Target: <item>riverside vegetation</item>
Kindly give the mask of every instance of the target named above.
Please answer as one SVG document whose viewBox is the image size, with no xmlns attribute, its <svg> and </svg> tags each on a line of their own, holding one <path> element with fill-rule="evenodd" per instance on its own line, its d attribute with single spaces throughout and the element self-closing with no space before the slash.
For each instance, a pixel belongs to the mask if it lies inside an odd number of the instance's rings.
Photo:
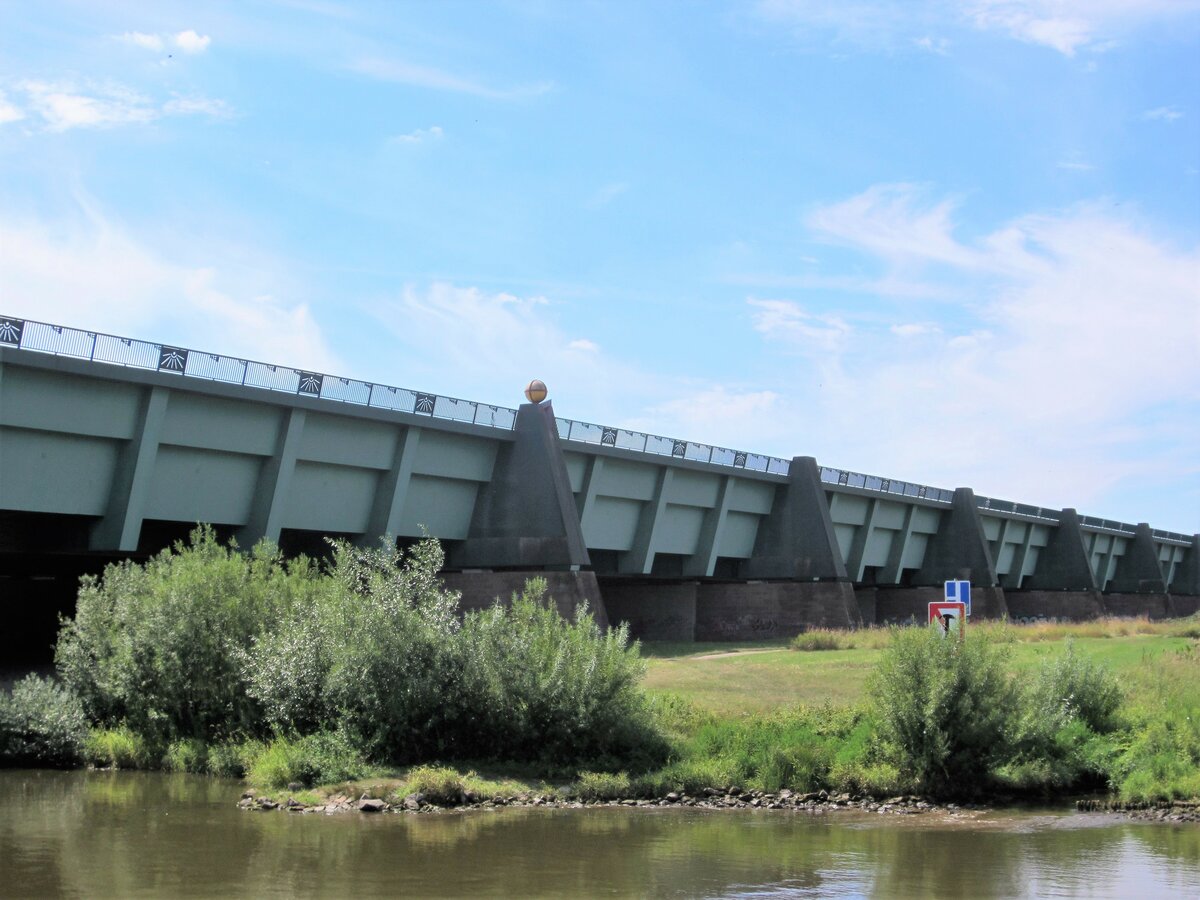
<svg viewBox="0 0 1200 900">
<path fill-rule="evenodd" d="M 305 559 L 287 561 L 267 542 L 246 553 L 219 543 L 211 529 L 199 527 L 190 540 L 140 565 L 124 562 L 82 582 L 75 618 L 62 623 L 55 656 L 57 679 L 28 676 L 0 699 L 0 762 L 10 765 L 151 768 L 245 777 L 262 791 L 288 790 L 309 805 L 362 792 L 403 805 L 454 804 L 484 797 L 593 800 L 700 797 L 897 796 L 979 800 L 1100 790 L 1128 805 L 1200 798 L 1200 622 L 973 627 L 962 644 L 924 627 L 807 633 L 773 652 L 721 654 L 723 700 L 714 702 L 689 662 L 709 655 L 658 646 L 644 654 L 623 627 L 602 631 L 585 609 L 569 622 L 558 615 L 537 578 L 511 603 L 458 617 L 455 598 L 436 579 L 443 560 L 438 542 L 426 539 L 404 554 L 337 543 L 325 568 Z M 786 693 L 749 711 L 729 708 L 729 690 L 745 699 L 772 695 L 768 684 L 821 680 L 813 660 L 841 655 L 854 672 L 851 696 L 797 703 Z M 1169 644 L 1112 655 L 1109 666 L 1079 647 L 1088 641 L 1122 643 L 1121 630 Z M 1057 636 L 1069 639 L 1049 654 L 1027 649 Z"/>
</svg>

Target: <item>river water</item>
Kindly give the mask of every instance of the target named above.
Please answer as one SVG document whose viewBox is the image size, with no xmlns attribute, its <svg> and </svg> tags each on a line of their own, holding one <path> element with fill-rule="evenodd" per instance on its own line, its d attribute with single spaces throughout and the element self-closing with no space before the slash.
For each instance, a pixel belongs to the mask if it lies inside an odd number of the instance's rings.
<svg viewBox="0 0 1200 900">
<path fill-rule="evenodd" d="M 0 771 L 0 895 L 97 897 L 448 896 L 592 897 L 597 896 L 735 897 L 1200 897 L 1200 826 L 1132 822 L 1107 816 L 1059 811 L 988 813 L 968 811 L 910 816 L 846 813 L 814 815 L 782 811 L 696 811 L 675 809 L 501 810 L 415 815 L 345 813 L 337 816 L 244 812 L 236 808 L 240 784 L 192 776 L 94 772 Z"/>
</svg>

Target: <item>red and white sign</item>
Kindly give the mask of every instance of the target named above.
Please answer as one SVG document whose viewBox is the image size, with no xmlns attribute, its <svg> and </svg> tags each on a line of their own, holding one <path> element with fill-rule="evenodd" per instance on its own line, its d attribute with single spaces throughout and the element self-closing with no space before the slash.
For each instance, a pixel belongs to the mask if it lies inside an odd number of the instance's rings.
<svg viewBox="0 0 1200 900">
<path fill-rule="evenodd" d="M 947 634 L 961 635 L 966 621 L 967 610 L 965 604 L 961 602 L 929 602 L 928 607 L 930 624 L 939 626 Z"/>
</svg>

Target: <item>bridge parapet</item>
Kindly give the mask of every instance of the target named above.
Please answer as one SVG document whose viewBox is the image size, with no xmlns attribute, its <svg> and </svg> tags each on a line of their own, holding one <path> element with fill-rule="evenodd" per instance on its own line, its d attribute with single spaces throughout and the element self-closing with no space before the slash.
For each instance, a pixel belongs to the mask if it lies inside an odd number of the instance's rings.
<svg viewBox="0 0 1200 900">
<path fill-rule="evenodd" d="M 905 481 L 697 442 L 555 417 L 548 403 L 522 411 L 22 319 L 0 317 L 0 512 L 73 515 L 91 521 L 94 550 L 131 550 L 144 522 L 213 522 L 250 539 L 301 531 L 347 534 L 372 543 L 382 533 L 413 538 L 423 526 L 450 544 L 448 558 L 461 569 L 589 568 L 605 578 L 801 581 L 931 590 L 968 569 L 977 584 L 996 590 L 1101 591 L 1136 594 L 1200 593 L 1200 544 L 1191 536 Z"/>
<path fill-rule="evenodd" d="M 420 415 L 509 430 L 515 428 L 516 410 L 432 393 L 378 384 L 275 364 L 266 363 L 24 319 L 0 316 L 0 346 L 171 374 L 313 398 Z"/>
</svg>

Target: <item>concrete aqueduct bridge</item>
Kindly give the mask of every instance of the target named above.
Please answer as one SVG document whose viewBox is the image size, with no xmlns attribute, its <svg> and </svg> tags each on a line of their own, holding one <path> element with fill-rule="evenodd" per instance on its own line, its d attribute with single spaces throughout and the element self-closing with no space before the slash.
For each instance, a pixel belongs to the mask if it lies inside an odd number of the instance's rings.
<svg viewBox="0 0 1200 900">
<path fill-rule="evenodd" d="M 842 626 L 920 617 L 947 578 L 973 582 L 976 615 L 1087 618 L 1104 614 L 1185 615 L 1200 606 L 1200 537 L 977 496 L 966 486 L 952 491 L 824 467 L 808 456 L 784 459 L 558 418 L 549 402 L 512 409 L 16 318 L 0 316 L 0 585 L 7 617 L 52 622 L 79 574 L 121 557 L 144 558 L 206 521 L 244 546 L 268 536 L 289 552 L 320 552 L 324 534 L 374 544 L 384 533 L 409 542 L 428 529 L 447 549 L 446 581 L 473 607 L 510 594 L 531 574 L 543 574 L 564 611 L 586 598 L 601 619 L 629 621 L 634 633 L 648 639 L 737 639 L 788 635 L 812 626 Z"/>
</svg>

